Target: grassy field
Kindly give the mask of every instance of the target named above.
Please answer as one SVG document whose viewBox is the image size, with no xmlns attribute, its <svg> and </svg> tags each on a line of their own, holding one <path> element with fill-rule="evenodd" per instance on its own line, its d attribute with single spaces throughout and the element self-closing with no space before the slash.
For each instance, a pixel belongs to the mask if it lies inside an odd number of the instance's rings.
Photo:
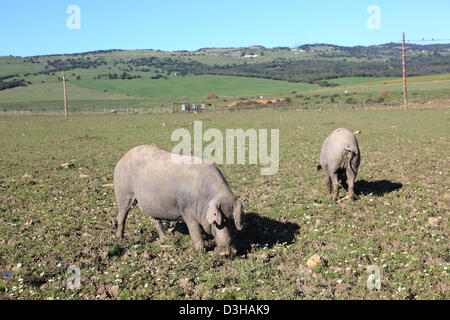
<svg viewBox="0 0 450 320">
<path fill-rule="evenodd" d="M 197 98 L 204 98 L 209 93 L 213 92 L 222 97 L 256 96 L 265 95 L 274 95 L 287 94 L 294 90 L 303 91 L 310 90 L 320 87 L 317 85 L 313 85 L 302 83 L 292 83 L 285 81 L 279 81 L 266 79 L 224 76 L 187 76 L 185 77 L 171 77 L 166 80 L 121 80 L 89 80 L 76 82 L 76 86 L 97 90 L 101 90 L 105 89 L 112 92 L 138 97 L 149 98 L 181 99 L 183 96 L 187 96 Z"/>
<path fill-rule="evenodd" d="M 225 76 L 187 76 L 185 77 L 171 77 L 167 79 L 99 80 L 82 80 L 78 81 L 71 78 L 67 85 L 69 105 L 74 108 L 87 110 L 94 107 L 114 107 L 118 105 L 143 106 L 147 109 L 164 106 L 169 107 L 172 101 L 179 102 L 205 103 L 210 102 L 218 105 L 227 99 L 238 99 L 239 97 L 274 96 L 278 97 L 292 95 L 292 92 L 309 92 L 320 87 L 317 85 L 253 78 Z M 61 109 L 62 101 L 62 82 L 49 78 L 43 83 L 34 83 L 26 87 L 21 87 L 0 91 L 0 109 L 5 111 L 10 110 L 52 110 Z M 204 97 L 211 92 L 219 95 L 221 99 L 209 100 Z"/>
<path fill-rule="evenodd" d="M 449 299 L 448 251 L 449 171 L 450 105 L 448 101 L 438 107 L 434 104 L 408 111 L 391 108 L 291 111 L 263 110 L 193 114 L 95 115 L 71 116 L 67 121 L 59 116 L 26 116 L 0 115 L 0 290 L 0 299 L 348 299 Z M 205 236 L 208 251 L 196 252 L 182 223 L 162 242 L 157 241 L 157 234 L 148 217 L 135 208 L 130 212 L 123 243 L 113 238 L 116 207 L 111 185 L 114 165 L 131 147 L 142 144 L 154 144 L 169 150 L 176 144 L 169 139 L 173 130 L 182 127 L 192 131 L 194 120 L 203 120 L 203 129 L 218 128 L 223 132 L 228 128 L 280 128 L 280 170 L 275 176 L 261 176 L 257 165 L 219 165 L 236 196 L 241 199 L 246 210 L 246 226 L 236 236 L 237 255 L 232 260 L 216 255 L 212 239 Z M 322 172 L 316 171 L 321 145 L 326 136 L 338 126 L 361 131 L 358 136 L 362 158 L 356 189 L 357 200 L 351 203 L 345 198 L 335 204 L 324 189 Z M 81 271 L 81 290 L 66 289 L 67 267 L 77 265 Z M 376 264 L 381 270 L 381 290 L 367 289 L 367 267 Z M 305 263 L 314 254 L 320 255 L 325 262 L 310 270 Z M 59 165 L 71 161 L 75 164 L 73 168 L 60 170 Z"/>
<path fill-rule="evenodd" d="M 289 105 L 296 107 L 317 108 L 352 107 L 379 104 L 385 104 L 384 100 L 380 100 L 380 91 L 389 92 L 388 105 L 398 105 L 403 103 L 403 93 L 402 78 L 364 78 L 358 77 L 329 80 L 336 83 L 338 87 L 321 87 L 315 84 L 297 83 L 266 79 L 225 76 L 197 76 L 171 77 L 167 79 L 99 80 L 76 80 L 74 76 L 68 75 L 67 87 L 68 91 L 69 110 L 76 113 L 90 111 L 101 112 L 105 110 L 130 108 L 141 112 L 169 112 L 173 100 L 178 105 L 182 103 L 211 103 L 217 106 L 227 105 L 231 101 L 242 98 L 269 97 L 286 97 L 290 99 Z M 56 75 L 43 78 L 26 87 L 21 87 L 0 91 L 0 111 L 6 112 L 15 111 L 63 111 L 63 102 L 62 83 Z M 434 99 L 450 97 L 450 79 L 448 74 L 408 78 L 408 95 L 411 102 L 422 102 Z M 212 92 L 217 93 L 219 99 L 206 99 L 206 95 Z"/>
<path fill-rule="evenodd" d="M 343 78 L 332 79 L 328 81 L 331 83 L 335 83 L 339 85 L 357 85 L 382 84 L 403 83 L 403 78 L 393 78 L 371 77 L 347 77 Z M 407 77 L 407 83 L 414 82 L 426 82 L 431 81 L 450 80 L 450 74 L 438 74 L 434 75 L 420 76 Z"/>
</svg>

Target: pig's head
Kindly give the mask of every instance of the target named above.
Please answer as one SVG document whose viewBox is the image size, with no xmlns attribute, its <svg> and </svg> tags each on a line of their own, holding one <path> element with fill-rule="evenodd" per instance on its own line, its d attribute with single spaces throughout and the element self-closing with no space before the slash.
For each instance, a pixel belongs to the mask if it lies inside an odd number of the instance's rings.
<svg viewBox="0 0 450 320">
<path fill-rule="evenodd" d="M 243 224 L 243 208 L 242 203 L 238 200 L 233 198 L 233 200 L 231 201 L 212 200 L 209 204 L 206 216 L 207 221 L 211 226 L 211 232 L 215 239 L 217 250 L 225 254 L 231 254 L 231 231 L 234 226 L 238 230 L 242 230 Z"/>
</svg>

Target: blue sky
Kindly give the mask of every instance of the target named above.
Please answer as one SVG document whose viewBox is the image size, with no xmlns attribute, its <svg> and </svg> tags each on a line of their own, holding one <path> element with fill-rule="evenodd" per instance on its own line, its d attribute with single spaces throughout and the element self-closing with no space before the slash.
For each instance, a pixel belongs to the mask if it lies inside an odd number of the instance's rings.
<svg viewBox="0 0 450 320">
<path fill-rule="evenodd" d="M 400 40 L 402 31 L 406 32 L 407 39 L 450 39 L 450 0 L 431 0 L 425 1 L 409 0 L 342 0 L 338 1 L 324 0 L 307 1 L 291 0 L 258 1 L 254 0 L 209 0 L 205 1 L 189 0 L 89 0 L 1 0 L 0 5 L 0 28 L 1 32 L 0 55 L 26 56 L 44 54 L 70 53 L 109 49 L 195 50 L 204 47 L 236 47 L 254 45 L 262 45 L 268 47 L 284 46 L 291 47 L 308 43 L 329 43 L 348 46 L 377 44 Z M 70 4 L 80 7 L 80 29 L 68 29 L 67 21 L 71 15 L 66 12 Z M 372 4 L 379 8 L 379 19 L 366 11 Z M 369 28 L 366 22 L 379 21 L 379 29 Z"/>
</svg>

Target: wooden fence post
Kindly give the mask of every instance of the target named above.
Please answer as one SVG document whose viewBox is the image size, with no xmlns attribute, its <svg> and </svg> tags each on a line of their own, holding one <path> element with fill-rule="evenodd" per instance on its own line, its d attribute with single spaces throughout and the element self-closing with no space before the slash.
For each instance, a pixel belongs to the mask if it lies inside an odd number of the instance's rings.
<svg viewBox="0 0 450 320">
<path fill-rule="evenodd" d="M 67 104 L 67 100 L 66 83 L 64 69 L 62 72 L 62 76 L 64 92 L 64 100 L 65 114 L 65 118 L 67 118 L 68 114 Z"/>
</svg>

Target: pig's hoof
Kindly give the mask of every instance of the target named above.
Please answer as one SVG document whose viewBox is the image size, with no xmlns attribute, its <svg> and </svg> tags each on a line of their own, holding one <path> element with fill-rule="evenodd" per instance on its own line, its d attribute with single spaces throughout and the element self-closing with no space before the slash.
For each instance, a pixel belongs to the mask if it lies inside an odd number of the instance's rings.
<svg viewBox="0 0 450 320">
<path fill-rule="evenodd" d="M 161 237 L 156 240 L 154 242 L 159 245 L 162 246 L 166 243 L 167 237 Z"/>
<path fill-rule="evenodd" d="M 231 249 L 223 248 L 217 248 L 216 246 L 215 252 L 220 256 L 230 256 L 232 255 L 232 251 Z"/>
<path fill-rule="evenodd" d="M 194 248 L 199 251 L 204 251 L 204 247 L 203 243 L 197 242 L 194 243 Z"/>
<path fill-rule="evenodd" d="M 345 197 L 338 199 L 337 202 L 339 202 L 339 203 L 345 200 L 346 199 L 348 199 L 348 196 L 345 196 Z"/>
<path fill-rule="evenodd" d="M 116 233 L 115 236 L 115 238 L 119 240 L 123 240 L 124 239 L 124 235 L 121 233 Z"/>
</svg>

